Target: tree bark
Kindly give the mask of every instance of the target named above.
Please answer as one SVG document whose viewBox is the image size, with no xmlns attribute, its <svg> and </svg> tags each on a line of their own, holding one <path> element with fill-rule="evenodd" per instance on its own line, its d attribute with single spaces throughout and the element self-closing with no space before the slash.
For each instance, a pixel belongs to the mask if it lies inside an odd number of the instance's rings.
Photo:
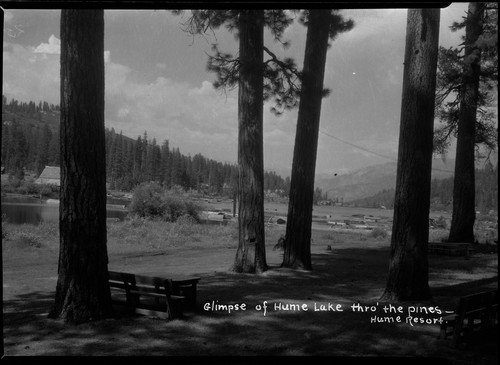
<svg viewBox="0 0 500 365">
<path fill-rule="evenodd" d="M 482 23 L 484 11 L 484 3 L 469 3 L 465 32 L 465 54 L 457 136 L 457 144 L 454 181 L 452 221 L 448 241 L 474 243 L 475 201 L 475 150 L 476 116 L 479 91 L 479 87 L 481 52 L 480 48 L 475 44 L 482 32 Z"/>
<path fill-rule="evenodd" d="M 397 173 L 393 224 L 391 241 L 390 264 L 386 288 L 382 298 L 388 300 L 430 299 L 428 281 L 428 264 L 427 251 L 429 232 L 430 189 L 432 161 L 433 141 L 434 108 L 440 13 L 440 9 L 408 9 L 405 59 Z"/>
<path fill-rule="evenodd" d="M 328 45 L 330 21 L 330 12 L 323 10 L 310 10 L 305 52 L 302 84 L 294 149 L 287 221 L 284 248 L 283 267 L 298 268 L 312 271 L 311 254 L 311 232 L 315 170 L 323 88 L 324 75 Z"/>
<path fill-rule="evenodd" d="M 241 10 L 239 24 L 239 50 L 241 63 L 239 84 L 238 107 L 239 134 L 238 141 L 239 184 L 238 195 L 238 212 L 239 244 L 233 268 L 236 272 L 250 273 L 267 271 L 267 267 L 265 251 L 263 170 L 263 43 L 264 15 L 263 10 Z"/>
<path fill-rule="evenodd" d="M 61 15 L 61 113 L 60 136 L 61 168 L 60 212 L 60 247 L 58 273 L 55 301 L 50 317 L 59 318 L 71 323 L 80 323 L 104 318 L 110 316 L 112 311 L 108 281 L 108 260 L 106 242 L 106 181 L 105 158 L 104 97 L 104 19 L 103 10 L 77 10 L 63 9 Z"/>
</svg>

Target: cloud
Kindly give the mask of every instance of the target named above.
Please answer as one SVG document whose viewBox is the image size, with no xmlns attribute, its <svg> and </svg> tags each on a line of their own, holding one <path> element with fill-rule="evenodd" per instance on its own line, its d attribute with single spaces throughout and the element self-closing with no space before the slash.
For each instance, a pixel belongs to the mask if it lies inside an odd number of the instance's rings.
<svg viewBox="0 0 500 365">
<path fill-rule="evenodd" d="M 36 47 L 26 46 L 14 43 L 4 42 L 3 47 L 3 93 L 9 98 L 14 98 L 21 101 L 45 101 L 55 104 L 60 104 L 60 40 L 52 34 L 47 43 L 42 43 Z M 115 77 L 109 78 L 111 87 L 115 78 L 127 73 L 127 68 L 124 66 L 112 64 L 109 50 L 104 52 L 106 66 Z"/>
<path fill-rule="evenodd" d="M 406 19 L 407 9 L 356 9 L 354 10 L 344 10 L 340 13 L 347 19 L 354 19 L 354 27 L 351 31 L 344 33 L 339 36 L 338 40 L 343 40 L 349 42 L 359 42 L 365 40 L 371 40 L 376 39 L 378 44 L 386 38 L 391 39 L 399 36 L 398 32 L 394 31 L 403 28 L 403 34 L 406 26 Z"/>
<path fill-rule="evenodd" d="M 49 38 L 48 43 L 42 43 L 34 49 L 33 53 L 54 54 L 60 54 L 60 39 L 59 39 L 52 34 Z"/>
<path fill-rule="evenodd" d="M 106 121 L 107 127 L 112 127 L 130 137 L 135 138 L 147 131 L 151 139 L 155 137 L 158 143 L 169 139 L 171 146 L 179 147 L 182 153 L 193 155 L 197 153 L 201 153 L 208 157 L 222 161 L 235 161 L 237 148 L 237 99 L 234 92 L 224 95 L 214 89 L 211 83 L 205 80 L 198 86 L 194 86 L 189 83 L 177 81 L 161 76 L 149 83 L 138 81 L 132 69 L 124 65 L 111 62 L 106 65 Z"/>
<path fill-rule="evenodd" d="M 215 89 L 210 81 L 204 80 L 198 85 L 177 81 L 161 76 L 150 83 L 136 82 L 133 70 L 123 65 L 113 63 L 106 66 L 106 118 L 108 127 L 112 127 L 117 131 L 122 130 L 124 134 L 135 139 L 146 131 L 151 140 L 154 136 L 159 144 L 168 139 L 171 146 L 179 147 L 182 153 L 192 155 L 200 153 L 215 160 L 234 163 L 237 159 L 238 127 L 238 109 L 237 90 L 231 91 L 225 94 Z M 264 156 L 266 165 L 274 163 L 279 160 L 291 160 L 296 122 L 296 111 L 277 118 L 269 112 L 269 105 L 265 104 L 264 113 Z"/>
<path fill-rule="evenodd" d="M 59 96 L 60 74 L 59 57 L 52 54 L 41 54 L 35 53 L 33 47 L 27 47 L 12 43 L 4 42 L 3 51 L 3 93 L 9 98 L 14 98 L 21 101 L 46 101 L 50 103 L 59 104 Z"/>
<path fill-rule="evenodd" d="M 49 54 L 60 55 L 61 51 L 61 41 L 56 36 L 52 34 L 49 38 L 48 43 L 42 43 L 35 48 L 34 47 L 33 53 L 40 54 Z M 105 63 L 110 63 L 111 61 L 110 50 L 105 50 L 104 55 Z"/>
</svg>

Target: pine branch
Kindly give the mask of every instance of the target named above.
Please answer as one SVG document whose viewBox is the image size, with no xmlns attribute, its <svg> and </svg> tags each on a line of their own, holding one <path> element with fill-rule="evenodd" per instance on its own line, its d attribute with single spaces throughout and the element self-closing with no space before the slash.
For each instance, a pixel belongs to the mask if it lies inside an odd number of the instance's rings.
<svg viewBox="0 0 500 365">
<path fill-rule="evenodd" d="M 300 81 L 301 74 L 294 66 L 292 62 L 286 63 L 278 59 L 278 57 L 266 47 L 264 45 L 264 50 L 271 58 L 263 63 L 267 66 L 270 62 L 274 62 L 280 68 L 287 80 L 289 85 L 293 88 L 298 90 L 300 88 L 295 83 L 296 79 Z M 292 79 L 292 75 L 295 75 L 295 79 Z"/>
</svg>

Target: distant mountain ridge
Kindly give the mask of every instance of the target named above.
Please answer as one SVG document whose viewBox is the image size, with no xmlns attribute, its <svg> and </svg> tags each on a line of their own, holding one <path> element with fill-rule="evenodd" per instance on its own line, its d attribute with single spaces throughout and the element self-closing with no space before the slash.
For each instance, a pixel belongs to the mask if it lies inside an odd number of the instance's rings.
<svg viewBox="0 0 500 365">
<path fill-rule="evenodd" d="M 343 197 L 344 202 L 347 202 L 372 196 L 380 192 L 385 189 L 395 188 L 396 181 L 397 165 L 396 161 L 367 167 L 345 174 L 327 177 L 317 177 L 315 185 L 322 190 L 324 195 L 326 192 L 328 198 Z M 432 179 L 444 179 L 453 176 L 455 161 L 454 159 L 434 159 L 432 167 Z M 485 160 L 476 162 L 476 168 L 483 168 Z M 497 161 L 497 156 L 493 156 L 492 160 Z"/>
</svg>

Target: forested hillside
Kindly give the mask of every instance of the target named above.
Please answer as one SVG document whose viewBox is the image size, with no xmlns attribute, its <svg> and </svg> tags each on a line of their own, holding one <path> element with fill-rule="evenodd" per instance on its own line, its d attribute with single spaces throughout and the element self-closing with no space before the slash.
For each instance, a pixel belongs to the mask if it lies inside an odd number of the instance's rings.
<svg viewBox="0 0 500 365">
<path fill-rule="evenodd" d="M 475 173 L 476 187 L 476 206 L 479 211 L 486 213 L 490 210 L 498 211 L 498 163 L 495 167 L 490 163 L 486 163 L 484 169 L 476 169 Z M 451 210 L 453 198 L 453 176 L 445 179 L 433 179 L 431 182 L 431 205 L 433 209 L 440 210 Z M 349 202 L 350 205 L 374 208 L 378 208 L 384 206 L 389 209 L 394 207 L 394 202 L 395 188 L 385 189 L 370 197 L 359 199 Z"/>
<path fill-rule="evenodd" d="M 204 193 L 232 195 L 235 190 L 237 182 L 237 166 L 209 159 L 200 154 L 192 156 L 181 154 L 179 148 L 170 146 L 169 139 L 159 143 L 154 137 L 150 137 L 146 131 L 134 140 L 111 128 L 106 130 L 106 160 L 107 180 L 110 189 L 129 191 L 142 182 L 156 181 L 167 187 L 180 186 L 186 190 L 193 189 Z M 42 172 L 45 166 L 59 166 L 59 123 L 60 113 L 59 106 L 41 102 L 20 103 L 16 100 L 8 101 L 3 95 L 2 112 L 2 137 L 1 160 L 5 173 L 22 178 L 27 170 L 37 176 Z M 285 179 L 273 172 L 265 172 L 264 189 L 284 196 L 288 193 L 289 179 Z"/>
</svg>

